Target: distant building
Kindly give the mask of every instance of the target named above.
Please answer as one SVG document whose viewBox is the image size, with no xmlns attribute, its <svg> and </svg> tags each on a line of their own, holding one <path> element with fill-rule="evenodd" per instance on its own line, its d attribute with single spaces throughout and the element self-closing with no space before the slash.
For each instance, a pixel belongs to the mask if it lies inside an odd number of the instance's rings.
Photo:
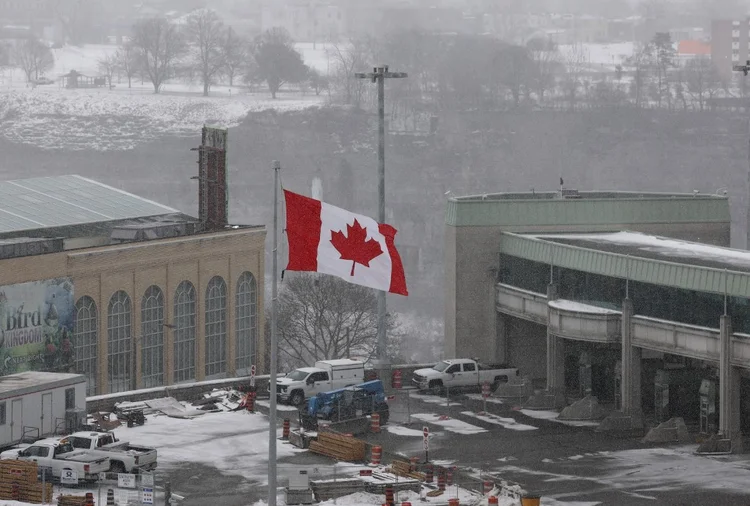
<svg viewBox="0 0 750 506">
<path fill-rule="evenodd" d="M 275 27 L 285 28 L 296 42 L 335 42 L 340 39 L 344 31 L 344 15 L 343 11 L 337 2 L 326 0 L 292 0 L 285 2 L 274 0 L 267 0 L 261 6 L 261 30 L 265 31 Z"/>
<path fill-rule="evenodd" d="M 677 45 L 677 53 L 676 57 L 677 63 L 681 65 L 690 60 L 697 59 L 711 59 L 711 44 L 697 40 L 682 40 Z"/>
<path fill-rule="evenodd" d="M 716 66 L 723 78 L 727 79 L 731 78 L 733 65 L 743 62 L 749 59 L 750 29 L 750 17 L 742 21 L 734 20 L 713 20 L 711 26 L 711 57 L 712 61 Z"/>
</svg>

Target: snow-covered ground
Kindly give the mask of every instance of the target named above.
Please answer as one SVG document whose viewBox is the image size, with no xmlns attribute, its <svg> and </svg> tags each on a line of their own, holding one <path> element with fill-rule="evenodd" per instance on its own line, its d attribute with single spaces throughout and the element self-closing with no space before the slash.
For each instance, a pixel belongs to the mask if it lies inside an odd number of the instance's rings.
<svg viewBox="0 0 750 506">
<path fill-rule="evenodd" d="M 201 83 L 166 82 L 159 95 L 154 94 L 150 82 L 133 79 L 131 88 L 125 78 L 113 79 L 114 88 L 66 89 L 60 87 L 61 76 L 73 70 L 91 76 L 98 75 L 98 60 L 117 51 L 115 46 L 88 45 L 80 47 L 69 46 L 55 50 L 55 67 L 46 75 L 56 80 L 56 84 L 31 87 L 20 69 L 0 69 L 0 135 L 11 141 L 51 149 L 127 150 L 165 135 L 179 136 L 186 135 L 195 136 L 204 124 L 226 127 L 236 126 L 248 113 L 266 110 L 290 111 L 319 106 L 325 98 L 312 93 L 305 94 L 282 92 L 274 101 L 263 87 L 253 94 L 243 87 L 213 86 L 208 97 L 203 97 Z M 325 48 L 310 48 L 307 52 L 316 65 L 322 65 L 320 53 L 325 53 Z"/>
<path fill-rule="evenodd" d="M 186 463 L 197 463 L 213 467 L 226 474 L 237 475 L 263 483 L 267 483 L 268 447 L 268 418 L 260 413 L 251 414 L 244 411 L 239 412 L 210 413 L 191 419 L 180 419 L 163 416 L 150 416 L 146 424 L 134 428 L 121 427 L 115 430 L 118 438 L 157 448 L 160 469 L 175 469 Z M 277 457 L 281 459 L 302 451 L 288 443 L 278 443 L 277 448 Z"/>
</svg>

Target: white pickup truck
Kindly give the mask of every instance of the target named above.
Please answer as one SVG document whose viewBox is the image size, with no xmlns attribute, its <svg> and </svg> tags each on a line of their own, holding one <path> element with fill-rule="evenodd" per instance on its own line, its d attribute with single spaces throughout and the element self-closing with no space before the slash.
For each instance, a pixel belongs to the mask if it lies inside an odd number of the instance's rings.
<svg viewBox="0 0 750 506">
<path fill-rule="evenodd" d="M 483 383 L 489 383 L 493 391 L 501 384 L 509 382 L 510 377 L 519 375 L 518 369 L 508 367 L 504 364 L 481 364 L 471 359 L 448 359 L 440 362 L 431 368 L 418 369 L 414 371 L 412 381 L 420 390 L 431 390 L 435 392 L 442 392 L 445 388 L 452 389 L 480 388 Z"/>
<path fill-rule="evenodd" d="M 50 473 L 53 478 L 59 479 L 65 470 L 71 470 L 76 472 L 80 481 L 97 481 L 100 473 L 107 472 L 110 467 L 109 457 L 96 456 L 84 451 L 74 449 L 68 439 L 51 438 L 38 441 L 24 448 L 18 448 L 5 451 L 0 454 L 0 459 L 7 460 L 16 460 L 35 461 L 41 470 L 45 470 Z"/>
<path fill-rule="evenodd" d="M 296 369 L 283 377 L 277 378 L 277 394 L 280 401 L 299 406 L 303 403 L 305 399 L 321 393 L 364 383 L 364 362 L 348 359 L 336 359 L 334 360 L 324 360 L 316 362 L 314 367 L 307 367 Z"/>
<path fill-rule="evenodd" d="M 112 432 L 76 432 L 67 437 L 74 448 L 83 450 L 92 455 L 110 458 L 110 472 L 117 473 L 137 473 L 141 471 L 149 471 L 155 469 L 157 465 L 157 449 L 133 445 L 126 441 L 119 441 Z"/>
</svg>

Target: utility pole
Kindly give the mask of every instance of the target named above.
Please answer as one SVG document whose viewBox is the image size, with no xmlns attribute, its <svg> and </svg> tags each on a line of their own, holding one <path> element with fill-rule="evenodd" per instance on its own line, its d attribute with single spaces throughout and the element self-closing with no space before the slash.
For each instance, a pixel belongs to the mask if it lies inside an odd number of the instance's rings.
<svg viewBox="0 0 750 506">
<path fill-rule="evenodd" d="M 372 68 L 374 72 L 364 73 L 355 73 L 355 78 L 369 79 L 378 85 L 378 116 L 379 120 L 378 137 L 378 212 L 378 223 L 385 223 L 386 219 L 385 212 L 385 98 L 385 79 L 396 78 L 404 78 L 408 77 L 407 73 L 401 72 L 390 72 L 387 65 Z M 378 313 L 377 328 L 377 354 L 380 367 L 387 363 L 386 319 L 386 291 L 378 291 L 377 298 Z"/>
<path fill-rule="evenodd" d="M 747 181 L 747 189 L 748 207 L 746 213 L 747 222 L 746 225 L 746 249 L 750 249 L 750 133 L 749 131 L 748 143 L 748 163 L 749 165 Z M 733 71 L 743 72 L 744 76 L 747 77 L 750 70 L 750 60 L 747 60 L 745 65 L 733 65 Z M 750 131 L 750 122 L 749 124 L 749 129 Z"/>
</svg>

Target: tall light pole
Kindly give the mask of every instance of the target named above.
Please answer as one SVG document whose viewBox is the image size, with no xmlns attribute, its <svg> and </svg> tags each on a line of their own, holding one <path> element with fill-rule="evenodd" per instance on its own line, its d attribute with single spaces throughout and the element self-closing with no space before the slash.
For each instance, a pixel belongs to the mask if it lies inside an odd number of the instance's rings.
<svg viewBox="0 0 750 506">
<path fill-rule="evenodd" d="M 385 79 L 396 78 L 404 78 L 408 77 L 407 73 L 401 72 L 390 72 L 387 65 L 374 67 L 372 72 L 366 73 L 355 73 L 355 78 L 369 79 L 378 85 L 378 116 L 379 120 L 378 133 L 378 222 L 384 224 L 386 220 L 385 211 L 385 94 Z M 378 291 L 377 298 L 378 315 L 377 326 L 377 351 L 378 361 L 381 366 L 387 363 L 386 340 L 386 291 Z"/>
<path fill-rule="evenodd" d="M 746 227 L 746 249 L 750 249 L 750 170 L 749 168 L 747 182 L 748 188 L 747 186 L 748 207 L 746 213 L 747 220 Z M 748 60 L 745 65 L 733 65 L 733 71 L 743 72 L 745 77 L 747 76 L 750 71 L 750 60 Z M 750 165 L 750 139 L 749 137 L 748 148 L 748 162 Z"/>
</svg>

